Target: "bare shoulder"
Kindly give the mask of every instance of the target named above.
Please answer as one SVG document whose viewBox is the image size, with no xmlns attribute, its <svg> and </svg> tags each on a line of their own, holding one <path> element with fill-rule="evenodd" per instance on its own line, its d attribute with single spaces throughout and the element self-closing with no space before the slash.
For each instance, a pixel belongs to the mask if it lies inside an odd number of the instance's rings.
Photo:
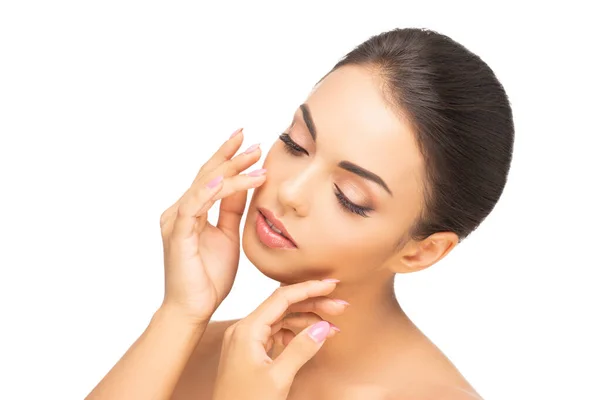
<svg viewBox="0 0 600 400">
<path fill-rule="evenodd" d="M 414 386 L 418 389 L 419 396 L 417 396 L 418 400 L 484 400 L 474 388 L 458 370 L 453 363 L 442 355 L 442 359 L 432 360 L 430 373 L 426 376 L 415 377 L 415 382 L 423 382 Z"/>
<path fill-rule="evenodd" d="M 398 400 L 406 399 L 423 400 L 484 400 L 482 398 L 449 358 L 428 338 L 424 335 L 420 335 L 419 339 L 414 341 L 409 349 L 396 354 L 390 360 L 394 367 L 389 369 L 396 372 L 395 378 L 390 381 L 393 394 L 389 399 Z M 405 379 L 398 379 L 398 372 Z M 394 374 L 387 378 L 393 379 Z"/>
<path fill-rule="evenodd" d="M 437 380 L 435 376 L 430 376 L 431 380 L 425 381 L 414 381 L 409 383 L 405 383 L 400 386 L 390 387 L 383 396 L 370 398 L 379 398 L 382 400 L 472 400 L 484 400 L 466 380 L 460 380 L 456 381 L 443 379 Z"/>
<path fill-rule="evenodd" d="M 212 394 L 213 386 L 216 376 L 220 355 L 222 342 L 224 333 L 227 328 L 239 320 L 229 320 L 225 321 L 214 321 L 210 322 L 206 329 L 202 338 L 188 361 L 176 386 L 171 400 L 188 400 L 192 399 L 197 400 L 212 399 Z"/>
<path fill-rule="evenodd" d="M 369 384 L 353 384 L 340 388 L 334 394 L 330 394 L 324 398 L 330 399 L 359 400 L 369 399 L 374 400 L 484 400 L 473 390 L 456 385 L 430 384 L 425 383 L 419 384 L 415 382 L 414 385 L 406 385 L 401 388 L 392 388 Z"/>
<path fill-rule="evenodd" d="M 397 387 L 388 392 L 384 396 L 380 396 L 381 400 L 471 400 L 484 400 L 466 381 L 460 382 L 427 381 L 425 382 L 414 382 L 410 385 L 405 385 L 401 388 Z"/>
<path fill-rule="evenodd" d="M 420 400 L 483 400 L 483 398 L 476 393 L 473 388 L 467 388 L 459 386 L 445 385 L 441 385 L 439 386 L 434 386 L 430 387 L 425 391 L 423 396 Z"/>
</svg>

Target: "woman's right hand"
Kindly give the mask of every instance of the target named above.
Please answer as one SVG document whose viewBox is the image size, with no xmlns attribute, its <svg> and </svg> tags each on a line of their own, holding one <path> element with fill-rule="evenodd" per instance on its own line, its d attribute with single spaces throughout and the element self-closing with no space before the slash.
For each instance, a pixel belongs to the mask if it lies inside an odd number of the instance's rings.
<svg viewBox="0 0 600 400">
<path fill-rule="evenodd" d="M 240 221 L 246 205 L 247 190 L 262 185 L 266 179 L 265 170 L 257 170 L 255 174 L 239 174 L 260 159 L 261 152 L 258 144 L 251 147 L 245 152 L 233 157 L 243 142 L 243 133 L 240 127 L 201 168 L 189 189 L 170 207 L 161 214 L 160 223 L 164 254 L 165 280 L 165 294 L 161 308 L 177 311 L 197 323 L 207 323 L 216 309 L 231 290 L 239 262 L 240 250 Z M 215 201 L 221 199 L 218 221 L 215 227 L 207 221 L 207 213 Z"/>
</svg>

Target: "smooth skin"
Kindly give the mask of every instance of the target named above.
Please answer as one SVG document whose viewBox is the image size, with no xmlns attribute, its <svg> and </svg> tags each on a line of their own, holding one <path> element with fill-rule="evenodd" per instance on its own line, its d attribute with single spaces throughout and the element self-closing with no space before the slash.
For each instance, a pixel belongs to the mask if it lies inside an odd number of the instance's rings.
<svg viewBox="0 0 600 400">
<path fill-rule="evenodd" d="M 243 399 L 248 400 L 285 400 L 288 395 L 295 376 L 300 369 L 322 346 L 326 337 L 335 335 L 335 330 L 331 329 L 329 324 L 315 315 L 303 318 L 297 315 L 293 318 L 283 318 L 290 310 L 297 314 L 301 311 L 307 310 L 311 303 L 305 300 L 318 296 L 324 296 L 334 291 L 335 283 L 330 281 L 308 281 L 306 282 L 280 288 L 246 318 L 229 327 L 225 332 L 223 348 L 213 396 L 213 400 Z M 286 348 L 276 359 L 271 358 L 268 353 L 276 342 Z M 295 336 L 285 328 L 306 326 L 307 322 L 312 325 Z"/>
<path fill-rule="evenodd" d="M 405 117 L 390 102 L 380 75 L 373 67 L 346 66 L 332 72 L 315 86 L 304 102 L 313 120 L 306 123 L 301 106 L 296 109 L 287 128 L 281 130 L 289 137 L 274 138 L 262 166 L 268 170 L 266 181 L 254 190 L 247 211 L 242 238 L 244 255 L 264 275 L 284 285 L 330 277 L 341 280 L 329 297 L 346 300 L 350 305 L 341 315 L 314 312 L 341 329 L 296 374 L 288 396 L 289 400 L 370 399 L 476 399 L 481 398 L 448 358 L 411 321 L 397 301 L 393 281 L 397 274 L 419 271 L 434 265 L 448 254 L 459 241 L 454 232 L 437 232 L 422 240 L 412 239 L 407 233 L 422 210 L 426 167 L 412 128 Z M 205 336 L 191 357 L 174 392 L 174 400 L 210 399 L 217 373 L 225 330 L 237 321 L 214 321 L 208 326 Z M 260 207 L 270 210 L 284 225 L 299 247 L 295 249 L 272 249 L 264 245 L 256 235 L 255 222 Z M 376 183 L 340 167 L 341 161 L 349 161 L 376 174 L 386 183 L 392 194 Z M 338 191 L 356 205 L 372 208 L 366 217 L 350 212 L 338 202 Z M 292 153 L 285 142 L 290 139 L 297 145 Z M 282 349 L 276 344 L 271 352 L 274 358 Z M 309 127 L 316 131 L 315 141 Z"/>
<path fill-rule="evenodd" d="M 187 361 L 201 339 L 212 315 L 231 289 L 238 265 L 240 248 L 239 224 L 245 206 L 247 190 L 261 185 L 265 179 L 264 171 L 256 176 L 239 174 L 261 158 L 258 146 L 251 147 L 254 151 L 231 158 L 241 146 L 243 134 L 238 130 L 200 170 L 190 187 L 183 196 L 161 215 L 160 223 L 164 248 L 165 280 L 165 295 L 161 306 L 154 315 L 147 329 L 86 398 L 91 399 L 169 399 Z M 213 400 L 246 399 L 286 399 L 295 374 L 322 346 L 326 338 L 335 335 L 336 329 L 312 312 L 316 310 L 338 314 L 345 310 L 337 302 L 324 296 L 334 291 L 337 280 L 313 280 L 279 288 L 248 317 L 231 326 L 226 331 L 219 372 Z M 207 220 L 207 211 L 218 199 L 222 199 L 217 226 L 212 226 Z M 276 343 L 288 349 L 274 361 L 268 354 Z M 295 335 L 287 328 L 303 328 L 302 333 Z"/>
<path fill-rule="evenodd" d="M 438 232 L 423 240 L 406 239 L 401 247 L 397 245 L 421 211 L 425 166 L 409 124 L 387 102 L 376 70 L 348 65 L 331 73 L 315 87 L 305 102 L 319 135 L 313 140 L 299 108 L 286 132 L 303 150 L 292 156 L 279 140 L 271 147 L 264 163 L 267 174 L 257 178 L 239 174 L 260 159 L 260 149 L 233 157 L 243 141 L 242 131 L 226 142 L 201 170 L 191 187 L 161 218 L 165 259 L 165 299 L 144 333 L 87 398 L 102 399 L 193 399 L 286 398 L 290 400 L 367 399 L 429 399 L 472 400 L 481 398 L 446 357 L 410 320 L 395 299 L 394 275 L 422 270 L 441 260 L 459 241 L 453 232 Z M 282 283 L 279 293 L 286 289 L 328 278 L 340 279 L 331 291 L 295 303 L 288 298 L 288 307 L 276 306 L 278 318 L 247 317 L 239 321 L 208 321 L 231 288 L 239 260 L 239 227 L 248 188 L 255 188 L 248 212 L 241 242 L 246 256 L 263 274 Z M 299 245 L 295 250 L 268 249 L 257 237 L 254 227 L 258 207 L 265 207 L 275 213 Z M 379 175 L 391 189 L 392 196 L 375 184 L 339 167 L 340 160 L 348 160 Z M 341 207 L 335 194 L 339 189 L 352 203 L 373 208 L 368 218 L 351 213 Z M 324 320 L 330 327 L 325 343 L 310 348 L 308 330 Z M 217 226 L 211 226 L 206 220 L 206 211 L 217 199 L 222 199 Z M 205 185 L 222 175 L 225 179 L 210 191 Z M 261 307 L 272 307 L 282 301 L 267 300 Z M 298 351 L 287 351 L 296 338 Z M 295 365 L 277 372 L 276 365 Z M 297 361 L 278 364 L 279 357 Z"/>
</svg>

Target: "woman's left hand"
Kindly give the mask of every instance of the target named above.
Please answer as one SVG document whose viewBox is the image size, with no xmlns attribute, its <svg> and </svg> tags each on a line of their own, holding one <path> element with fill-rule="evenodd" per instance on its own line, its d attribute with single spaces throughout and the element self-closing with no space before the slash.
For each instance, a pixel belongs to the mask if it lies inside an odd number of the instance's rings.
<svg viewBox="0 0 600 400">
<path fill-rule="evenodd" d="M 339 329 L 319 317 L 315 312 L 339 315 L 345 310 L 347 303 L 326 297 L 335 289 L 337 280 L 318 281 L 314 280 L 280 287 L 251 314 L 229 327 L 225 332 L 220 361 L 214 391 L 213 400 L 286 400 L 295 376 L 299 369 L 316 354 L 328 337 L 332 337 Z M 286 347 L 277 358 L 272 359 L 268 354 L 275 343 Z M 304 329 L 295 336 L 289 328 Z"/>
</svg>

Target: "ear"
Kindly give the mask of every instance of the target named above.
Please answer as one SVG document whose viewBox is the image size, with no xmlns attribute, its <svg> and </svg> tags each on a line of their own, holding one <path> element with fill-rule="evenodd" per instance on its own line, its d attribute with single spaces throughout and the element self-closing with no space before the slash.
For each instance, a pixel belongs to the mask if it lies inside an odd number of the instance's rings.
<svg viewBox="0 0 600 400">
<path fill-rule="evenodd" d="M 405 273 L 414 272 L 425 269 L 441 260 L 458 244 L 458 236 L 452 232 L 436 232 L 425 239 L 420 241 L 410 241 L 397 252 L 387 263 L 391 271 L 397 273 Z"/>
</svg>

